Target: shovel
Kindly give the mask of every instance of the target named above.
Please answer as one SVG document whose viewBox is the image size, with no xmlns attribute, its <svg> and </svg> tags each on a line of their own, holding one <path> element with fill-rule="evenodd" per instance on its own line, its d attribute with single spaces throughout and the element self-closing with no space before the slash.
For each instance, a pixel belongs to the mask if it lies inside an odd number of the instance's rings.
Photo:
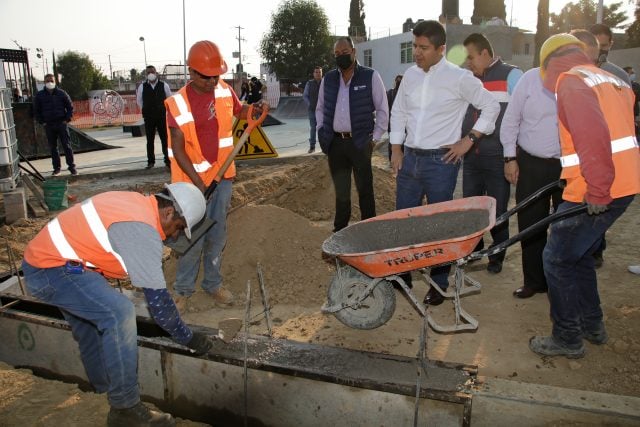
<svg viewBox="0 0 640 427">
<path fill-rule="evenodd" d="M 209 201 L 222 178 L 236 156 L 243 147 L 250 135 L 252 131 L 264 121 L 268 114 L 269 109 L 266 103 L 264 104 L 261 115 L 254 119 L 253 112 L 253 104 L 250 104 L 247 113 L 247 126 L 244 130 L 239 140 L 230 154 L 220 168 L 212 183 L 208 186 L 204 193 L 205 199 Z M 165 242 L 165 244 L 180 255 L 186 253 L 216 222 L 205 216 L 202 220 L 191 229 L 191 240 L 187 239 L 183 233 L 174 241 Z"/>
</svg>

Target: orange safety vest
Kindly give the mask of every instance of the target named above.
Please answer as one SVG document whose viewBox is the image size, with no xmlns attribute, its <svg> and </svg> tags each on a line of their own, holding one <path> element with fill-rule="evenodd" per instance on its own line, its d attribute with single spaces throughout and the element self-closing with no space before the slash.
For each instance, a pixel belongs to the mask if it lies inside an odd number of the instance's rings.
<svg viewBox="0 0 640 427">
<path fill-rule="evenodd" d="M 233 114 L 234 102 L 230 86 L 220 79 L 215 89 L 215 108 L 218 125 L 219 148 L 217 161 L 212 164 L 203 156 L 198 139 L 195 124 L 187 94 L 187 86 L 183 87 L 174 95 L 165 100 L 165 105 L 175 119 L 184 136 L 186 154 L 191 161 L 194 169 L 200 176 L 207 187 L 218 173 L 221 166 L 233 150 Z M 174 167 L 171 168 L 171 176 L 172 182 L 192 182 L 187 174 L 174 161 Z M 223 177 L 229 179 L 235 177 L 236 171 L 233 161 L 225 172 Z M 170 132 L 168 129 L 168 142 L 169 158 L 174 158 L 171 146 L 171 139 Z"/>
<path fill-rule="evenodd" d="M 68 261 L 76 261 L 111 278 L 123 278 L 127 276 L 127 269 L 121 257 L 111 246 L 108 236 L 108 229 L 113 223 L 134 221 L 148 224 L 158 231 L 163 241 L 166 237 L 160 224 L 157 201 L 154 196 L 147 196 L 133 192 L 106 192 L 93 197 L 64 211 L 44 227 L 28 245 L 24 253 L 24 260 L 36 268 L 49 268 L 62 266 Z"/>
<path fill-rule="evenodd" d="M 586 85 L 592 89 L 597 97 L 601 111 L 609 128 L 609 132 L 611 136 L 611 146 L 612 158 L 615 170 L 615 177 L 610 190 L 611 198 L 617 198 L 640 193 L 640 153 L 635 134 L 633 111 L 634 94 L 631 88 L 619 78 L 608 73 L 593 65 L 579 65 L 560 75 L 557 85 L 568 75 L 574 75 L 580 77 Z M 571 135 L 560 120 L 559 128 L 561 147 L 561 159 L 562 169 L 561 178 L 566 180 L 567 184 L 563 192 L 563 199 L 571 202 L 582 203 L 587 190 L 587 184 L 580 168 L 580 159 L 575 149 Z"/>
</svg>

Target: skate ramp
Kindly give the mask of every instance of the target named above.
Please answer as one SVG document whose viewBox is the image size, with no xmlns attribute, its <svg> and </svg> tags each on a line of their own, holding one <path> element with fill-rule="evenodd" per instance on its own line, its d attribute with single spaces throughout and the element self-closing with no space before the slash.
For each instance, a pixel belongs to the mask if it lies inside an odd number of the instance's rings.
<svg viewBox="0 0 640 427">
<path fill-rule="evenodd" d="M 285 119 L 304 118 L 308 117 L 308 108 L 301 96 L 286 96 L 280 98 L 277 109 L 272 114 L 277 118 L 281 120 Z"/>
</svg>

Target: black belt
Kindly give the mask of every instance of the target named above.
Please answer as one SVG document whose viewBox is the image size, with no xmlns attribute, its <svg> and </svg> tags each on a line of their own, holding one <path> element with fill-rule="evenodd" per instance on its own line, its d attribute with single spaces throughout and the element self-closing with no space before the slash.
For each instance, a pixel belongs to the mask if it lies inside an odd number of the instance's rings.
<svg viewBox="0 0 640 427">
<path fill-rule="evenodd" d="M 337 137 L 341 139 L 351 139 L 352 137 L 352 133 L 350 132 L 334 132 L 334 137 Z"/>
<path fill-rule="evenodd" d="M 417 156 L 428 156 L 442 154 L 446 154 L 449 150 L 448 148 L 428 149 L 421 149 L 410 147 L 404 146 L 405 150 L 408 150 L 412 152 Z"/>
</svg>

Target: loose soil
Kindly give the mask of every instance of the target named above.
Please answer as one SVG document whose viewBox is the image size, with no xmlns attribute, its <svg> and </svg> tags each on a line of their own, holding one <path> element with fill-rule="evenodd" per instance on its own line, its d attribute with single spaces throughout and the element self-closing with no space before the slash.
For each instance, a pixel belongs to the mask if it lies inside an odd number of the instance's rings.
<svg viewBox="0 0 640 427">
<path fill-rule="evenodd" d="M 321 252 L 322 242 L 331 235 L 334 206 L 334 192 L 325 156 L 307 156 L 268 164 L 239 165 L 228 222 L 228 239 L 223 261 L 224 284 L 236 297 L 232 307 L 217 307 L 198 286 L 195 297 L 190 298 L 184 317 L 187 322 L 214 327 L 223 319 L 231 317 L 244 318 L 245 304 L 249 299 L 252 309 L 251 334 L 267 334 L 267 328 L 260 297 L 258 271 L 262 272 L 264 286 L 267 291 L 276 337 L 325 345 L 410 356 L 418 354 L 421 318 L 405 297 L 398 293 L 396 312 L 389 322 L 377 329 L 366 331 L 352 329 L 320 311 L 335 269 L 335 261 Z M 603 308 L 610 341 L 601 347 L 588 344 L 586 358 L 572 361 L 562 358 L 541 358 L 527 349 L 530 336 L 550 333 L 549 305 L 545 293 L 526 300 L 515 299 L 511 294 L 522 282 L 519 244 L 509 248 L 502 272 L 496 276 L 486 272 L 486 259 L 467 266 L 465 271 L 483 285 L 481 293 L 463 297 L 462 304 L 481 323 L 477 332 L 450 334 L 428 333 L 428 356 L 434 359 L 478 365 L 480 375 L 556 386 L 640 397 L 640 277 L 627 272 L 627 265 L 639 263 L 640 202 L 636 200 L 608 233 L 604 266 L 597 271 Z M 0 425 L 86 425 L 87 418 L 100 423 L 106 416 L 108 407 L 105 397 L 79 391 L 76 386 L 32 377 L 29 372 L 0 365 Z M 97 179 L 83 176 L 70 184 L 69 193 L 80 201 L 98 192 L 110 190 L 133 190 L 152 193 L 162 188 L 163 174 L 129 178 Z M 393 211 L 395 200 L 395 182 L 389 171 L 384 157 L 376 154 L 374 158 L 374 178 L 377 214 Z M 27 219 L 0 227 L 0 237 L 7 242 L 19 261 L 27 243 L 49 218 Z M 438 321 L 452 320 L 453 305 L 446 303 L 430 310 Z M 175 279 L 176 259 L 167 251 L 164 270 L 169 284 Z M 429 289 L 421 275 L 414 273 L 414 292 L 420 300 Z M 0 248 L 0 271 L 9 271 L 5 243 Z M 352 220 L 359 220 L 358 199 L 354 188 Z M 511 232 L 515 235 L 515 221 L 511 221 Z"/>
</svg>

